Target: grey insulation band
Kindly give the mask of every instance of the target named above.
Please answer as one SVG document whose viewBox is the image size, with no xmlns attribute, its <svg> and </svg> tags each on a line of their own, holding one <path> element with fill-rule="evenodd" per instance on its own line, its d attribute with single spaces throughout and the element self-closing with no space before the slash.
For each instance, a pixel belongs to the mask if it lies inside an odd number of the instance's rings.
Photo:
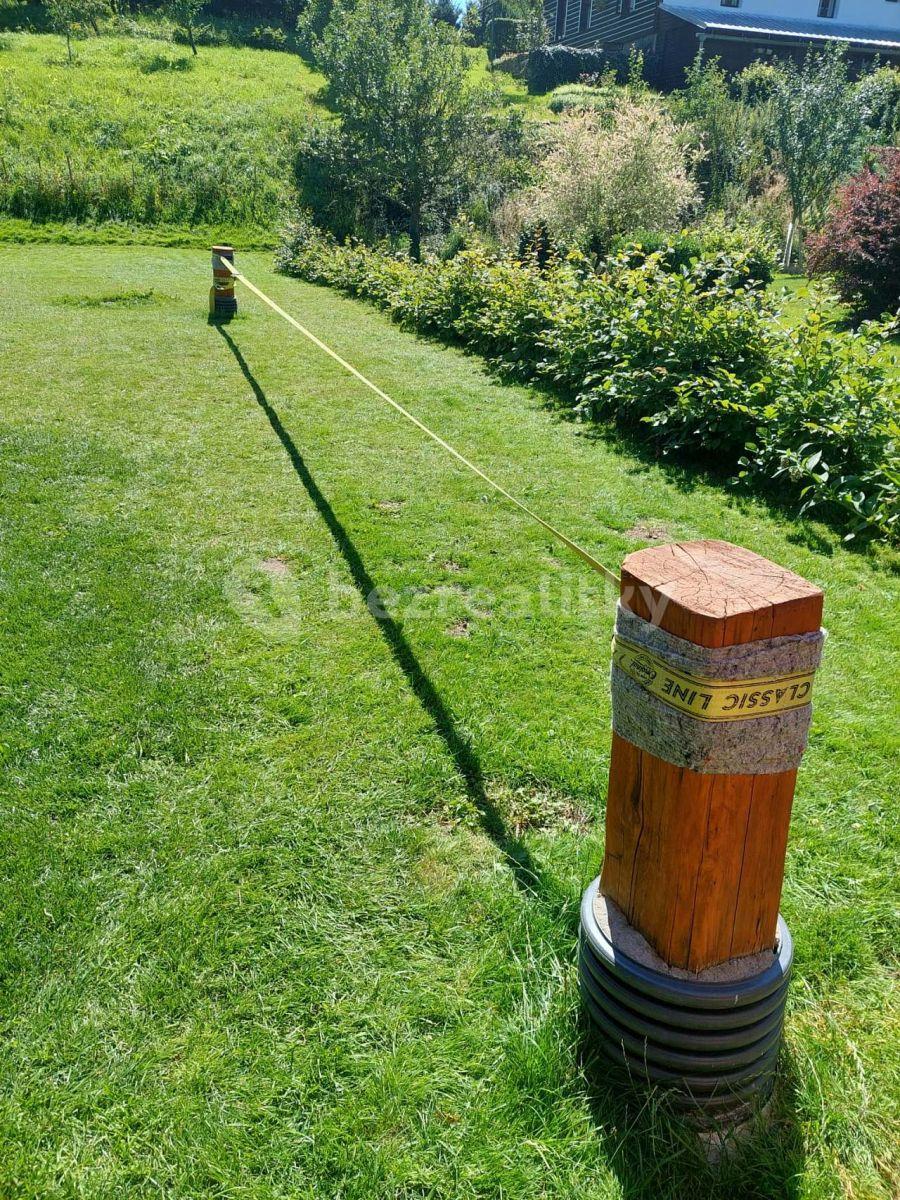
<svg viewBox="0 0 900 1200">
<path fill-rule="evenodd" d="M 749 720 L 706 722 L 663 702 L 613 664 L 611 675 L 614 731 L 625 740 L 663 760 L 699 773 L 724 774 L 776 774 L 797 767 L 807 746 L 811 717 L 811 705 Z M 646 621 L 618 605 L 615 634 L 666 659 L 669 665 L 691 676 L 713 680 L 741 680 L 814 671 L 820 663 L 825 631 L 799 635 L 791 635 L 729 647 L 713 648 L 697 646 Z"/>
</svg>

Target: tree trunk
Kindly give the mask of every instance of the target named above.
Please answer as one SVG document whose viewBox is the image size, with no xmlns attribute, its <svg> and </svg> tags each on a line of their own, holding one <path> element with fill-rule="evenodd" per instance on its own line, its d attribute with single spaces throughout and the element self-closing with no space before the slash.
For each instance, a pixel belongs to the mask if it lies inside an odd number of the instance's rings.
<svg viewBox="0 0 900 1200">
<path fill-rule="evenodd" d="M 795 249 L 801 245 L 802 236 L 801 223 L 802 212 L 792 205 L 791 216 L 786 238 L 782 262 L 782 266 L 785 271 L 789 270 Z"/>
<path fill-rule="evenodd" d="M 420 261 L 421 257 L 421 207 L 416 205 L 411 208 L 409 222 L 410 252 L 411 257 L 416 261 Z"/>
<path fill-rule="evenodd" d="M 787 271 L 789 270 L 793 244 L 794 234 L 794 222 L 792 218 L 788 225 L 782 256 L 782 263 L 781 261 L 782 270 Z"/>
<path fill-rule="evenodd" d="M 193 55 L 197 56 L 198 52 L 195 42 L 193 29 L 192 25 L 188 25 L 187 29 L 190 45 Z"/>
<path fill-rule="evenodd" d="M 71 29 L 67 24 L 66 29 L 66 33 L 67 55 L 69 64 L 73 63 L 73 55 L 71 39 Z"/>
</svg>

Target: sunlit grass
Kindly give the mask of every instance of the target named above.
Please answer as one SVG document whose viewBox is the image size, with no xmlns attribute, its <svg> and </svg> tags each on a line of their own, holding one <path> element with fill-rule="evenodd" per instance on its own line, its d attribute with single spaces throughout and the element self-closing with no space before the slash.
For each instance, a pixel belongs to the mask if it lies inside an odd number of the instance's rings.
<svg viewBox="0 0 900 1200">
<path fill-rule="evenodd" d="M 240 316 L 223 331 L 207 324 L 208 254 L 201 251 L 47 246 L 0 249 L 5 316 L 0 329 L 0 752 L 2 760 L 0 1195 L 12 1197 L 333 1198 L 780 1198 L 895 1197 L 898 1183 L 897 804 L 898 578 L 888 557 L 845 550 L 836 535 L 680 471 L 637 458 L 547 413 L 537 392 L 494 383 L 472 357 L 409 337 L 370 308 L 274 274 L 264 254 L 239 255 L 251 278 L 427 421 L 612 566 L 648 538 L 724 537 L 763 553 L 826 587 L 829 639 L 809 753 L 800 772 L 783 907 L 798 947 L 781 1080 L 769 1127 L 716 1176 L 689 1133 L 627 1093 L 585 1044 L 574 978 L 578 896 L 599 868 L 609 739 L 608 662 L 614 599 L 586 570 L 243 294 Z"/>
</svg>

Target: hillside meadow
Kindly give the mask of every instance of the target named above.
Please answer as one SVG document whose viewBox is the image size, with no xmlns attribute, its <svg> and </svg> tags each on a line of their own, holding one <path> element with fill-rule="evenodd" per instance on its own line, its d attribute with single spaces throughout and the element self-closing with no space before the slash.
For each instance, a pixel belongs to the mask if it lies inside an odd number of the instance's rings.
<svg viewBox="0 0 900 1200">
<path fill-rule="evenodd" d="M 266 233 L 268 242 L 292 197 L 293 147 L 313 119 L 329 119 L 324 78 L 294 53 L 237 46 L 201 46 L 198 56 L 170 40 L 157 25 L 132 25 L 130 35 L 107 34 L 75 41 L 75 63 L 68 64 L 63 38 L 24 31 L 0 33 L 0 215 L 36 223 L 117 223 L 135 226 L 219 226 L 219 237 L 229 233 L 255 245 Z M 502 72 L 489 72 L 483 50 L 470 51 L 470 83 L 488 88 L 497 107 L 521 108 L 529 117 L 548 116 L 544 97 L 529 97 L 524 85 Z"/>
<path fill-rule="evenodd" d="M 69 66 L 62 38 L 20 32 L 2 35 L 0 54 L 0 213 L 33 221 L 112 221 L 153 225 L 211 223 L 271 228 L 290 196 L 291 147 L 313 116 L 328 116 L 322 101 L 323 79 L 294 54 L 237 47 L 203 47 L 195 58 L 188 49 L 154 37 L 93 37 L 75 43 L 76 62 Z"/>
</svg>

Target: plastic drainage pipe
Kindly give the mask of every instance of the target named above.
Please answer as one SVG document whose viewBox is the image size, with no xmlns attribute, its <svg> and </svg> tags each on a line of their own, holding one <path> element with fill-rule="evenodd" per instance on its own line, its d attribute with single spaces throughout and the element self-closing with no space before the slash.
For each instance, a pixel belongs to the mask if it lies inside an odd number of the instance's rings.
<svg viewBox="0 0 900 1200">
<path fill-rule="evenodd" d="M 776 947 L 765 969 L 738 981 L 710 982 L 680 978 L 641 964 L 614 946 L 595 918 L 594 905 L 600 882 L 596 879 L 586 890 L 582 903 L 579 966 L 580 991 L 604 1053 L 627 1068 L 631 1076 L 642 1083 L 674 1089 L 676 1106 L 725 1117 L 735 1111 L 763 1101 L 771 1090 L 781 1039 L 787 991 L 793 955 L 792 939 L 783 920 L 779 917 Z"/>
</svg>

